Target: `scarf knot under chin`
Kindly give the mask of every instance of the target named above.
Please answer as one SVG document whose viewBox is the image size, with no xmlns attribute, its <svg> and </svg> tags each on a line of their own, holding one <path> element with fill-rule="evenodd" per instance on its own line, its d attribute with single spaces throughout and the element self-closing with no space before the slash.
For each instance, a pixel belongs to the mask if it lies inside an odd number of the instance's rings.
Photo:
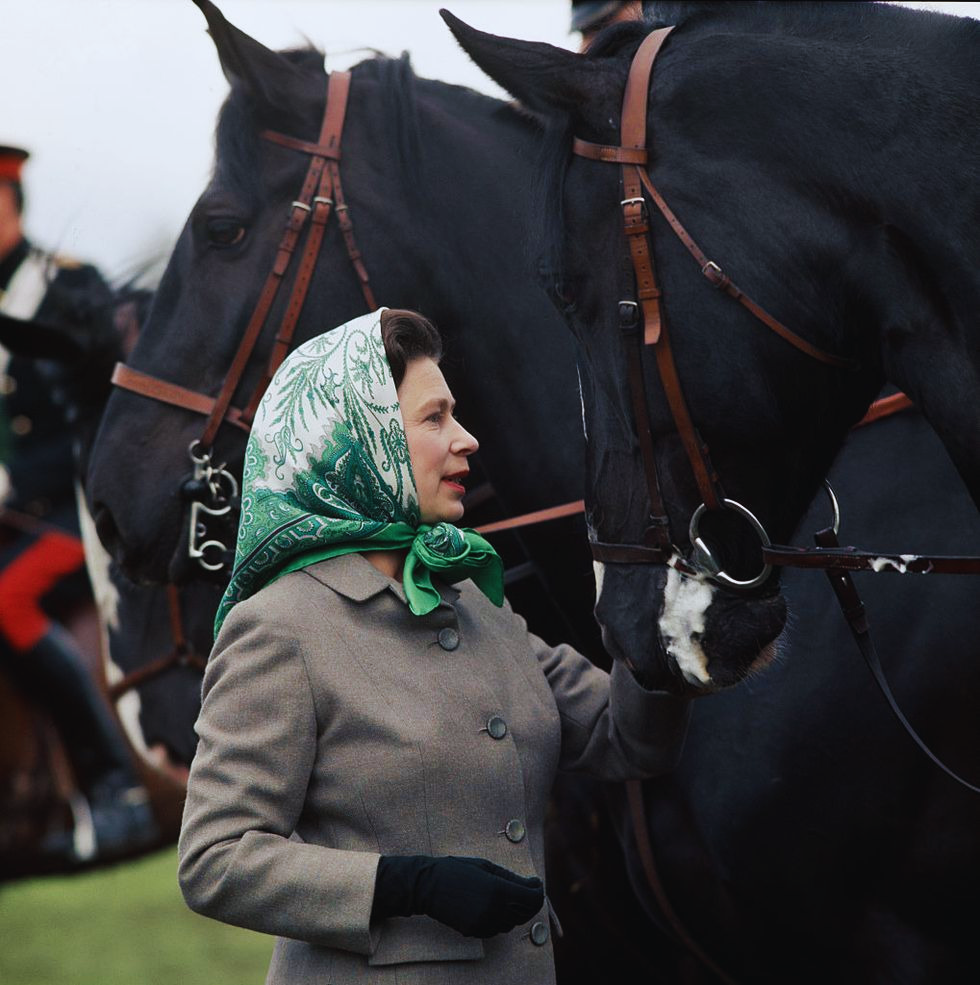
<svg viewBox="0 0 980 985">
<path fill-rule="evenodd" d="M 403 572 L 403 585 L 411 611 L 417 615 L 424 615 L 438 606 L 442 598 L 432 584 L 432 574 L 436 573 L 447 582 L 456 582 L 469 577 L 494 605 L 501 606 L 504 598 L 502 561 L 493 548 L 484 538 L 471 529 L 462 529 L 446 522 L 440 522 L 433 526 L 422 525 L 414 535 L 405 562 Z"/>
</svg>

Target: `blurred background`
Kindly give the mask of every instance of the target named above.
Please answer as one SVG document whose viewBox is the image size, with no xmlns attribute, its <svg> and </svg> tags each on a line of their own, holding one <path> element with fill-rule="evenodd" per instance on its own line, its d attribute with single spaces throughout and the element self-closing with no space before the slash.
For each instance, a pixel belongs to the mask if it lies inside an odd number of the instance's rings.
<svg viewBox="0 0 980 985">
<path fill-rule="evenodd" d="M 166 256 L 210 172 L 214 118 L 228 91 L 201 13 L 189 0 L 0 0 L 0 91 L 4 92 L 0 143 L 26 147 L 33 154 L 24 171 L 27 235 L 42 245 L 96 263 L 112 280 Z M 481 29 L 575 48 L 578 38 L 568 32 L 570 4 L 564 0 L 219 0 L 218 6 L 231 22 L 272 49 L 312 44 L 325 51 L 328 70 L 344 69 L 370 55 L 370 47 L 395 56 L 408 49 L 417 73 L 501 96 L 501 91 L 459 49 L 437 12 L 443 5 Z"/>
<path fill-rule="evenodd" d="M 0 144 L 20 145 L 32 151 L 24 172 L 27 235 L 40 245 L 95 263 L 115 282 L 145 270 L 150 279 L 161 270 L 185 218 L 209 176 L 214 118 L 228 90 L 199 10 L 186 0 L 0 0 Z M 242 985 L 263 982 L 272 940 L 197 917 L 184 907 L 176 887 L 174 849 L 101 871 L 0 884 L 0 983 L 7 985 Z M 568 31 L 570 6 L 567 0 L 224 0 L 218 4 L 231 22 L 272 48 L 313 44 L 326 52 L 327 69 L 345 69 L 377 49 L 392 55 L 409 50 L 417 73 L 504 96 L 458 48 L 437 13 L 442 5 L 480 29 L 577 49 L 579 38 Z M 980 18 L 980 3 L 915 3 L 910 5 Z"/>
</svg>

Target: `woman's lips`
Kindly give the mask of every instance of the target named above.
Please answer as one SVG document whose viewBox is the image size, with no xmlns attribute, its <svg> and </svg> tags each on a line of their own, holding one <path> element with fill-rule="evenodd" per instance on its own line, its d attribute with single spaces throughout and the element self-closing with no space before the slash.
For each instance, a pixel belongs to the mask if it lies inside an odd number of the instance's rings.
<svg viewBox="0 0 980 985">
<path fill-rule="evenodd" d="M 466 490 L 463 481 L 468 473 L 459 473 L 444 477 L 442 481 L 453 490 L 459 492 L 460 494 L 464 494 Z"/>
</svg>

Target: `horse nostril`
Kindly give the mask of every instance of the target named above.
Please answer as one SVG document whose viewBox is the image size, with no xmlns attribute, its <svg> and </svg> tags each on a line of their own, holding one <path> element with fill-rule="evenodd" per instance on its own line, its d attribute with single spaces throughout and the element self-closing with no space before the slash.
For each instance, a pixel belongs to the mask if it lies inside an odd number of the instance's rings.
<svg viewBox="0 0 980 985">
<path fill-rule="evenodd" d="M 111 555 L 115 556 L 119 543 L 119 532 L 110 510 L 103 504 L 96 501 L 93 505 L 93 518 L 97 534 L 104 547 Z"/>
</svg>

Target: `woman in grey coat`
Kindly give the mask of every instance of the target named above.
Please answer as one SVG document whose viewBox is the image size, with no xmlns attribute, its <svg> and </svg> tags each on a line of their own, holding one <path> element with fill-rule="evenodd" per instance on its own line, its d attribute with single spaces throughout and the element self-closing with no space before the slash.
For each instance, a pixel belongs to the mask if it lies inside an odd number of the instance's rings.
<svg viewBox="0 0 980 985">
<path fill-rule="evenodd" d="M 216 643 L 209 662 L 179 846 L 181 888 L 190 907 L 215 919 L 277 935 L 268 983 L 335 985 L 358 983 L 553 983 L 552 932 L 558 926 L 545 894 L 543 822 L 556 769 L 578 770 L 609 780 L 651 776 L 674 766 L 688 721 L 685 701 L 643 688 L 618 663 L 609 676 L 567 646 L 551 647 L 533 635 L 503 600 L 501 562 L 486 540 L 460 527 L 467 460 L 478 444 L 453 417 L 454 401 L 438 366 L 442 346 L 432 326 L 419 315 L 382 309 L 303 344 L 279 368 L 259 408 L 247 448 L 239 535 L 233 577 L 218 613 Z"/>
</svg>

